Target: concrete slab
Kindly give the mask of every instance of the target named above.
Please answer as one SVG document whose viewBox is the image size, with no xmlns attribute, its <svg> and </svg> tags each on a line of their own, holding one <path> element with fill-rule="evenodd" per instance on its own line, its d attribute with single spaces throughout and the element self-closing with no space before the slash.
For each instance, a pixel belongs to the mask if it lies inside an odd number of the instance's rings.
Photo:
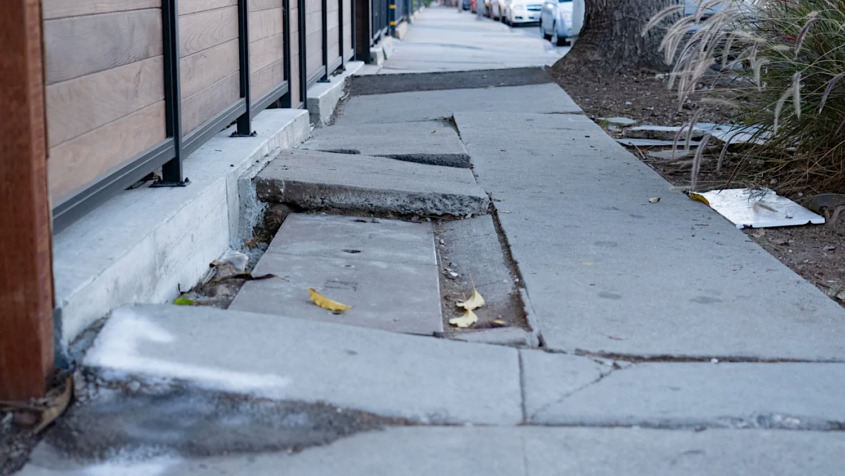
<svg viewBox="0 0 845 476">
<path fill-rule="evenodd" d="M 309 136 L 310 131 L 306 114 L 300 110 L 274 109 L 261 112 L 252 120 L 257 137 L 231 139 L 231 130 L 223 131 L 185 159 L 184 166 L 192 186 L 183 188 L 141 188 L 121 192 L 53 237 L 53 270 L 56 289 L 56 306 L 61 309 L 61 319 L 55 324 L 60 354 L 79 332 L 115 308 L 128 304 L 142 302 L 167 302 L 178 296 L 178 288 L 189 289 L 208 271 L 208 263 L 216 259 L 231 246 L 242 244 L 244 230 L 251 230 L 257 214 L 244 211 L 250 200 L 248 187 L 239 187 L 251 178 L 282 149 L 296 146 Z"/>
<path fill-rule="evenodd" d="M 380 220 L 373 224 L 368 218 L 365 223 L 354 222 L 355 217 L 341 216 L 312 217 L 293 215 L 286 220 L 276 238 L 253 270 L 253 276 L 272 274 L 285 278 L 246 282 L 228 309 L 294 317 L 304 319 L 393 331 L 430 335 L 443 329 L 437 266 L 431 225 Z M 314 288 L 326 297 L 353 307 L 342 313 L 327 311 L 315 305 L 309 298 L 308 288 Z"/>
<path fill-rule="evenodd" d="M 352 97 L 341 106 L 335 125 L 349 125 L 371 123 L 379 123 L 392 124 L 397 122 L 434 120 L 452 116 L 456 111 L 471 112 L 497 112 L 501 113 L 522 112 L 547 113 L 582 113 L 580 107 L 556 84 L 549 83 L 536 85 L 477 89 L 466 89 L 446 91 L 428 91 Z"/>
<path fill-rule="evenodd" d="M 386 128 L 382 125 L 365 124 L 355 125 L 338 125 L 314 131 L 312 138 L 302 145 L 303 150 L 311 150 L 385 157 L 404 161 L 434 165 L 469 168 L 470 161 L 465 148 L 453 126 L 447 120 L 441 120 L 395 123 Z"/>
<path fill-rule="evenodd" d="M 405 221 L 330 215 L 290 214 L 264 254 L 281 254 L 293 256 L 313 256 L 317 257 L 360 260 L 372 260 L 393 263 L 406 263 L 436 266 L 436 258 L 431 223 L 414 223 Z"/>
<path fill-rule="evenodd" d="M 86 356 L 84 364 L 105 380 L 122 380 L 129 376 L 154 385 L 177 381 L 187 386 L 282 400 L 293 400 L 307 403 L 320 402 L 388 417 L 406 418 L 414 421 L 438 423 L 517 424 L 522 418 L 517 350 L 503 347 L 471 344 L 267 315 L 199 307 L 158 305 L 122 308 L 114 312 Z"/>
<path fill-rule="evenodd" d="M 505 476 L 521 475 L 550 476 L 569 474 L 596 476 L 657 476 L 735 474 L 750 476 L 838 476 L 841 472 L 841 456 L 845 450 L 845 436 L 840 432 L 812 432 L 707 430 L 702 432 L 615 428 L 469 427 L 407 427 L 360 433 L 334 443 L 294 453 L 233 454 L 229 456 L 196 459 L 162 458 L 134 461 L 115 458 L 104 463 L 83 465 L 67 460 L 59 462 L 34 460 L 21 472 L 21 476 L 94 476 L 98 475 L 191 476 L 369 476 L 375 474 L 402 476 L 476 475 Z"/>
<path fill-rule="evenodd" d="M 639 363 L 617 371 L 585 358 L 523 350 L 521 354 L 527 421 L 537 424 L 595 426 L 635 426 L 669 428 L 746 428 L 824 430 L 842 429 L 845 424 L 845 409 L 841 404 L 845 395 L 845 364 L 807 363 Z"/>
<path fill-rule="evenodd" d="M 335 111 L 337 105 L 343 96 L 345 87 L 348 79 L 355 75 L 365 64 L 359 61 L 352 61 L 345 64 L 345 72 L 330 77 L 328 82 L 318 82 L 311 86 L 307 91 L 307 106 L 312 124 L 325 125 L 329 123 Z"/>
<path fill-rule="evenodd" d="M 627 138 L 648 139 L 668 141 L 673 141 L 682 127 L 682 126 L 669 126 L 644 125 L 629 128 L 624 131 L 624 136 Z M 706 135 L 707 131 L 695 127 L 692 132 L 691 139 L 700 139 Z M 682 138 L 685 140 L 688 134 L 688 127 L 683 126 Z"/>
<path fill-rule="evenodd" d="M 728 357 L 750 359 L 845 360 L 845 310 L 785 266 L 708 207 L 670 189 L 671 185 L 617 144 L 587 117 L 575 115 L 457 113 L 454 117 L 473 160 L 480 184 L 497 200 L 497 209 L 511 212 L 498 215 L 521 272 L 547 348 L 599 353 L 649 356 Z M 649 203 L 650 197 L 662 197 L 658 204 Z"/>
<path fill-rule="evenodd" d="M 385 158 L 298 150 L 281 152 L 273 162 L 257 175 L 255 180 L 259 198 L 266 201 L 294 204 L 307 210 L 333 208 L 371 212 L 428 215 L 453 215 L 486 214 L 489 198 L 477 184 L 470 170 L 418 164 Z"/>
<path fill-rule="evenodd" d="M 845 437 L 842 433 L 771 431 L 746 430 L 742 431 L 721 430 L 693 431 L 667 431 L 639 429 L 524 428 L 523 433 L 527 474 L 534 476 L 558 476 L 564 474 L 574 474 L 594 476 L 702 476 L 725 475 L 768 476 L 834 475 L 842 469 L 837 469 L 845 444 Z"/>
<path fill-rule="evenodd" d="M 552 79 L 541 67 L 499 69 L 452 72 L 418 73 L 400 73 L 387 75 L 356 77 L 351 80 L 349 86 L 350 95 L 354 97 L 365 95 L 377 95 L 407 92 L 417 92 L 443 90 L 507 87 L 546 84 L 555 84 Z"/>
</svg>

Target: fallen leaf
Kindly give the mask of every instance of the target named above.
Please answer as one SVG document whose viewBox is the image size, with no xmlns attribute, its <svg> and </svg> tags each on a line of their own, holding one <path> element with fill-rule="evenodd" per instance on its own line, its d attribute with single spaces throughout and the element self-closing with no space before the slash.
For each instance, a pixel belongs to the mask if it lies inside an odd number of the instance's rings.
<svg viewBox="0 0 845 476">
<path fill-rule="evenodd" d="M 308 289 L 311 300 L 318 306 L 324 309 L 332 311 L 342 312 L 352 308 L 352 307 L 337 302 L 327 298 L 323 296 L 316 292 L 312 287 Z"/>
<path fill-rule="evenodd" d="M 175 299 L 172 304 L 174 305 L 183 306 L 190 306 L 195 304 L 195 301 L 192 300 L 187 298 L 182 297 L 178 297 L 180 298 Z"/>
<path fill-rule="evenodd" d="M 457 307 L 463 308 L 469 311 L 477 309 L 485 305 L 485 302 L 483 298 L 474 287 L 472 294 L 468 300 L 456 303 Z"/>
<path fill-rule="evenodd" d="M 65 386 L 62 392 L 54 397 L 48 404 L 48 407 L 43 411 L 39 425 L 35 428 L 34 432 L 37 434 L 41 432 L 60 416 L 62 415 L 67 408 L 71 400 L 73 393 L 73 381 L 72 377 L 68 377 L 65 382 Z"/>
<path fill-rule="evenodd" d="M 752 232 L 752 236 L 759 239 L 764 237 L 766 232 L 765 231 L 764 229 L 759 229 Z"/>
<path fill-rule="evenodd" d="M 471 310 L 467 309 L 465 314 L 462 316 L 457 318 L 453 318 L 449 320 L 450 324 L 460 328 L 466 328 L 477 322 L 478 320 L 477 316 Z"/>
<path fill-rule="evenodd" d="M 649 199 L 649 202 L 653 204 L 656 203 L 657 203 L 662 199 L 659 197 L 654 197 Z"/>
<path fill-rule="evenodd" d="M 689 192 L 689 196 L 692 200 L 699 201 L 707 205 L 708 206 L 710 206 L 709 200 L 702 195 L 694 192 Z"/>
</svg>

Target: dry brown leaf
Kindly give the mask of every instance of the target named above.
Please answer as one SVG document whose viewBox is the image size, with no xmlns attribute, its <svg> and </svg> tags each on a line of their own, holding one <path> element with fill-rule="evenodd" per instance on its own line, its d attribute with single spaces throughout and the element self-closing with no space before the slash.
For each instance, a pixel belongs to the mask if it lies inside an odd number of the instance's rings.
<svg viewBox="0 0 845 476">
<path fill-rule="evenodd" d="M 460 317 L 450 319 L 449 322 L 452 325 L 461 328 L 465 328 L 469 327 L 478 321 L 478 317 L 469 309 L 467 309 L 465 314 Z"/>
<path fill-rule="evenodd" d="M 308 289 L 311 300 L 315 303 L 315 304 L 324 309 L 337 312 L 342 312 L 352 308 L 352 307 L 337 302 L 327 298 L 323 296 L 316 292 L 312 287 Z"/>
<path fill-rule="evenodd" d="M 42 413 L 39 425 L 35 428 L 34 432 L 38 434 L 55 421 L 58 417 L 62 415 L 69 405 L 73 394 L 73 381 L 72 377 L 67 377 L 63 391 L 50 401 L 47 408 Z"/>
</svg>

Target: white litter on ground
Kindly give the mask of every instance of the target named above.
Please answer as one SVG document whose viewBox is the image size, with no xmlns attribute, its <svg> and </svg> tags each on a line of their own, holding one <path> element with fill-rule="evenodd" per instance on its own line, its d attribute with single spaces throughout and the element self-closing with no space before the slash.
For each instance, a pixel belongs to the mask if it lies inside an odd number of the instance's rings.
<svg viewBox="0 0 845 476">
<path fill-rule="evenodd" d="M 778 195 L 770 189 L 728 189 L 720 191 L 716 190 L 703 193 L 690 193 L 691 198 L 696 199 L 702 198 L 706 200 L 709 206 L 740 228 L 757 228 L 795 226 L 810 224 L 825 224 L 825 219 L 819 215 L 810 211 L 789 199 Z"/>
<path fill-rule="evenodd" d="M 219 264 L 230 264 L 234 266 L 237 270 L 241 271 L 245 270 L 249 261 L 249 257 L 245 254 L 241 252 L 233 250 L 227 250 L 218 261 Z"/>
</svg>

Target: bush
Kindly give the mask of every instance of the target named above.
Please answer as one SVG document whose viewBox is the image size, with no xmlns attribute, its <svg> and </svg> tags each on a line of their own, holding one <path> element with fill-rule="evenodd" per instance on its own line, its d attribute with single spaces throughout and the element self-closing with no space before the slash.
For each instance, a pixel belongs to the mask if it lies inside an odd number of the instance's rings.
<svg viewBox="0 0 845 476">
<path fill-rule="evenodd" d="M 845 0 L 697 0 L 696 14 L 682 19 L 669 29 L 661 46 L 667 62 L 675 62 L 670 84 L 678 88 L 679 98 L 682 102 L 700 85 L 711 66 L 718 65 L 725 70 L 739 70 L 739 87 L 727 89 L 713 89 L 703 92 L 711 101 L 734 104 L 739 111 L 739 118 L 747 125 L 762 125 L 759 135 L 769 137 L 764 144 L 749 149 L 744 157 L 764 160 L 767 175 L 776 175 L 793 187 L 842 190 L 845 186 L 845 17 Z M 659 21 L 657 17 L 650 22 L 650 28 Z M 691 26 L 698 30 L 689 35 Z M 714 11 L 715 4 L 724 7 Z"/>
</svg>

